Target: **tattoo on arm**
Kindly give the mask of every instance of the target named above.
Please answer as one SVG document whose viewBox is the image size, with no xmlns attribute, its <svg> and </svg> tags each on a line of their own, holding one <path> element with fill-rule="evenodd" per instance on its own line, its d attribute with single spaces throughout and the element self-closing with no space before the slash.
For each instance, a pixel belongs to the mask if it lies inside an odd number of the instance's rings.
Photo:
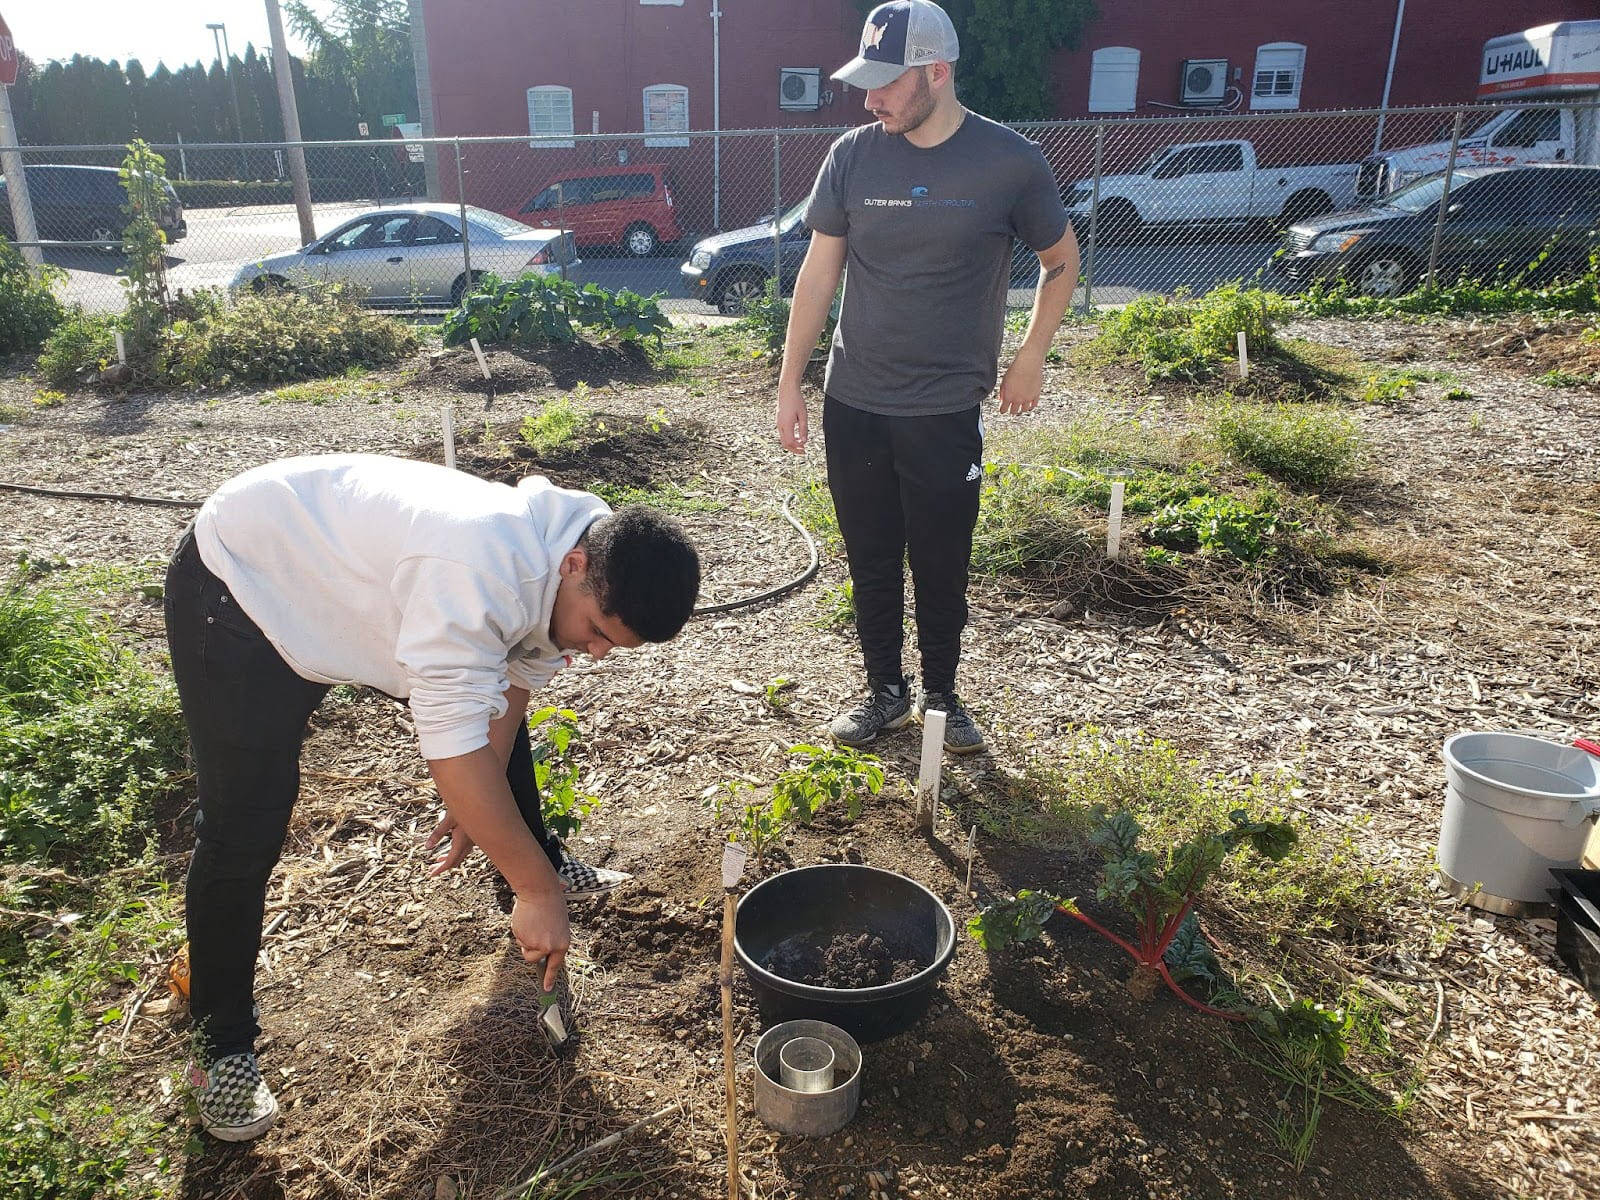
<svg viewBox="0 0 1600 1200">
<path fill-rule="evenodd" d="M 1062 275 L 1065 270 L 1065 263 L 1046 269 L 1041 280 L 1041 285 L 1047 285 Z"/>
</svg>

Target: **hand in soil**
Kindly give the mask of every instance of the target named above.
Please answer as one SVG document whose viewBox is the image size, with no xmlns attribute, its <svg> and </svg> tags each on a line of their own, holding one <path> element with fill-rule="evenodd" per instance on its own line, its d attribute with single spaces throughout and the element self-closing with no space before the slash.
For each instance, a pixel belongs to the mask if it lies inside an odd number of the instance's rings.
<svg viewBox="0 0 1600 1200">
<path fill-rule="evenodd" d="M 571 942 L 571 935 L 565 899 L 560 893 L 517 898 L 512 909 L 511 927 L 525 960 L 535 964 L 544 961 L 542 988 L 547 992 L 554 989 Z"/>
</svg>

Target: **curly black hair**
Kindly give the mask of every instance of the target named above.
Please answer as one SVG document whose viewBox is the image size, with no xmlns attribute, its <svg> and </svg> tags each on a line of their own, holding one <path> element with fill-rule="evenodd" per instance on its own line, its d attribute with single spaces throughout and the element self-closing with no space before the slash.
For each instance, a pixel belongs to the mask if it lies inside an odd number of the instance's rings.
<svg viewBox="0 0 1600 1200">
<path fill-rule="evenodd" d="M 693 610 L 700 585 L 700 563 L 695 547 L 681 526 L 659 512 L 636 504 L 620 510 L 591 524 L 580 541 L 588 555 L 588 583 L 594 588 L 602 612 L 615 618 L 646 642 L 668 642 L 680 632 Z"/>
</svg>

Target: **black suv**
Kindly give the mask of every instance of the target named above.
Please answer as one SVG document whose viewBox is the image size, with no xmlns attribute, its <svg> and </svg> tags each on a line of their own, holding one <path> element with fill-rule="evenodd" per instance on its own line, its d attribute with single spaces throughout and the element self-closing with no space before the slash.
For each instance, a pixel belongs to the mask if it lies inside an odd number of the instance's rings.
<svg viewBox="0 0 1600 1200">
<path fill-rule="evenodd" d="M 1581 272 L 1600 240 L 1600 167 L 1548 164 L 1510 168 L 1462 167 L 1454 171 L 1443 224 L 1438 221 L 1444 183 L 1442 172 L 1401 188 L 1370 208 L 1327 215 L 1291 225 L 1270 266 L 1279 283 L 1300 287 L 1316 279 L 1341 277 L 1366 296 L 1396 296 L 1417 287 L 1426 273 L 1436 224 L 1441 229 L 1436 278 L 1447 283 L 1464 274 L 1477 278 L 1512 277 L 1534 264 L 1536 279 Z"/>
<path fill-rule="evenodd" d="M 779 215 L 776 238 L 771 217 L 762 223 L 705 238 L 693 245 L 689 259 L 679 267 L 692 295 L 717 308 L 719 312 L 730 315 L 743 314 L 746 304 L 761 297 L 773 271 L 775 258 L 781 263 L 780 282 L 782 294 L 789 294 L 809 247 L 811 233 L 801 219 L 807 201 L 802 201 Z"/>
<path fill-rule="evenodd" d="M 23 167 L 39 239 L 94 242 L 105 248 L 118 248 L 129 220 L 123 208 L 128 201 L 117 167 L 38 164 Z M 171 184 L 163 177 L 159 182 L 166 201 L 156 219 L 170 243 L 186 236 L 187 228 L 182 206 Z M 16 238 L 5 179 L 0 176 L 0 232 L 9 239 Z"/>
</svg>

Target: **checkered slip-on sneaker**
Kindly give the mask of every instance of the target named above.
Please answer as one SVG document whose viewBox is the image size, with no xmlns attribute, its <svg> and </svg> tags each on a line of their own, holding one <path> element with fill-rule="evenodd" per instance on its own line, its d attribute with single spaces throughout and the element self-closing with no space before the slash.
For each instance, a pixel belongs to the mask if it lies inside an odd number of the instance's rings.
<svg viewBox="0 0 1600 1200">
<path fill-rule="evenodd" d="M 202 1129 L 220 1140 L 235 1142 L 251 1140 L 267 1132 L 275 1122 L 278 1112 L 276 1099 L 263 1080 L 254 1053 L 241 1053 L 218 1058 L 207 1071 L 192 1063 L 188 1070 L 189 1083 L 194 1088 Z"/>
<path fill-rule="evenodd" d="M 602 895 L 615 889 L 633 877 L 630 873 L 593 867 L 578 860 L 563 848 L 561 865 L 557 868 L 557 874 L 566 885 L 566 897 L 577 898 Z"/>
<path fill-rule="evenodd" d="M 983 733 L 954 692 L 937 693 L 924 692 L 919 696 L 916 708 L 917 715 L 920 720 L 928 709 L 943 711 L 946 715 L 943 744 L 945 751 L 958 755 L 974 754 L 984 750 L 986 745 Z"/>
</svg>

